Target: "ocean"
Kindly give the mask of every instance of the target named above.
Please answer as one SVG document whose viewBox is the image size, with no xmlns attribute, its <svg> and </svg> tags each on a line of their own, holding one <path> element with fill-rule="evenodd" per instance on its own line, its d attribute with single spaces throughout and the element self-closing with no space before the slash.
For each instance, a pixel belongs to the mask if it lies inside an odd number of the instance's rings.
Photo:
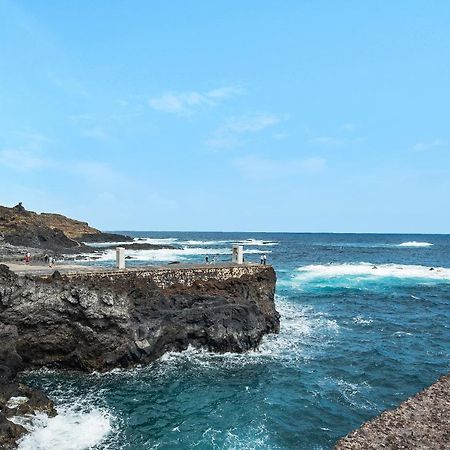
<svg viewBox="0 0 450 450">
<path fill-rule="evenodd" d="M 232 242 L 244 242 L 246 261 L 258 261 L 263 252 L 277 271 L 276 305 L 282 317 L 280 334 L 266 336 L 259 350 L 245 354 L 215 354 L 193 349 L 180 353 L 170 353 L 148 366 L 93 374 L 44 370 L 28 372 L 22 375 L 23 380 L 44 391 L 55 400 L 59 415 L 51 419 L 43 415 L 26 425 L 33 430 L 21 443 L 20 450 L 139 449 L 331 449 L 338 439 L 384 410 L 393 407 L 450 371 L 450 235 L 231 233 L 140 232 L 131 234 L 145 242 L 174 245 L 177 249 L 134 251 L 126 252 L 132 258 L 126 264 L 166 264 L 171 261 L 202 262 L 206 255 L 219 261 L 229 260 Z M 114 252 L 110 251 L 94 264 L 113 264 Z"/>
</svg>

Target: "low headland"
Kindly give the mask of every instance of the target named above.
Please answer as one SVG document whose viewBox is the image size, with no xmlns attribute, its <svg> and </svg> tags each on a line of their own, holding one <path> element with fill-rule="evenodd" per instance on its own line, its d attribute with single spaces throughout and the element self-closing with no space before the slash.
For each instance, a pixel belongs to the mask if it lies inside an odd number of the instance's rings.
<svg viewBox="0 0 450 450">
<path fill-rule="evenodd" d="M 265 334 L 279 332 L 279 317 L 274 300 L 276 277 L 273 267 L 253 264 L 180 265 L 155 266 L 121 270 L 106 268 L 58 264 L 57 270 L 50 269 L 38 259 L 44 254 L 78 254 L 98 250 L 87 243 L 120 242 L 138 248 L 131 237 L 101 232 L 84 223 L 55 214 L 38 214 L 27 211 L 20 204 L 13 208 L 0 208 L 1 257 L 5 264 L 0 264 L 0 449 L 14 449 L 28 430 L 22 419 L 43 411 L 50 416 L 56 415 L 55 405 L 45 394 L 20 383 L 20 370 L 43 367 L 87 371 L 105 371 L 118 367 L 125 368 L 154 361 L 166 352 L 186 350 L 190 346 L 216 352 L 243 352 L 257 348 Z M 31 252 L 38 262 L 28 265 L 22 263 L 24 252 Z"/>
</svg>

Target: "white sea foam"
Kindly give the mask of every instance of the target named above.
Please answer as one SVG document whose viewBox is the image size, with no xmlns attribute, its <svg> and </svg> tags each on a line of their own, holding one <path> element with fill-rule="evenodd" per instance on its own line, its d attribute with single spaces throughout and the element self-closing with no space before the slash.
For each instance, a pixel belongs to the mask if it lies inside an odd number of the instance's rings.
<svg viewBox="0 0 450 450">
<path fill-rule="evenodd" d="M 316 312 L 312 308 L 291 302 L 277 295 L 276 307 L 281 316 L 280 333 L 265 336 L 259 348 L 242 354 L 234 353 L 216 354 L 203 349 L 198 349 L 190 346 L 185 352 L 169 352 L 160 357 L 158 369 L 164 373 L 177 367 L 177 364 L 189 361 L 193 362 L 196 366 L 205 368 L 230 367 L 261 363 L 261 361 L 273 360 L 288 365 L 301 363 L 309 358 L 312 347 L 317 345 L 321 346 L 326 345 L 339 333 L 339 326 L 335 320 L 329 318 L 325 314 Z M 316 340 L 319 335 L 321 340 Z"/>
<path fill-rule="evenodd" d="M 435 268 L 417 265 L 385 264 L 360 263 L 358 264 L 340 264 L 310 265 L 301 267 L 297 269 L 297 273 L 290 281 L 282 280 L 281 284 L 287 284 L 295 288 L 300 288 L 312 283 L 318 286 L 337 285 L 347 285 L 352 286 L 356 283 L 363 283 L 367 281 L 388 278 L 403 280 L 431 281 L 450 282 L 450 269 L 441 267 Z"/>
<path fill-rule="evenodd" d="M 400 244 L 397 245 L 400 247 L 428 247 L 433 246 L 433 244 L 428 242 L 423 242 L 411 241 L 407 241 L 409 242 L 404 242 Z"/>
<path fill-rule="evenodd" d="M 21 417 L 15 417 L 14 422 L 20 424 L 26 428 L 30 433 L 20 440 L 19 445 L 19 450 L 82 450 L 90 448 L 100 443 L 112 430 L 111 418 L 110 414 L 99 409 L 94 408 L 87 412 L 73 407 L 71 408 L 58 408 L 58 415 L 50 419 L 45 413 L 40 413 L 35 416 Z"/>
<path fill-rule="evenodd" d="M 178 238 L 134 238 L 132 243 L 137 243 L 157 245 L 172 245 L 177 243 Z M 87 245 L 98 248 L 113 246 L 125 245 L 129 245 L 132 241 L 111 241 L 107 242 L 86 243 Z"/>
<path fill-rule="evenodd" d="M 280 243 L 272 241 L 267 241 L 256 239 L 246 239 L 248 240 L 238 241 L 237 243 L 246 246 L 244 245 L 251 246 L 272 246 L 277 245 Z"/>
<path fill-rule="evenodd" d="M 373 321 L 373 320 L 369 318 L 365 319 L 363 316 L 359 315 L 353 318 L 353 322 L 356 324 L 361 325 L 368 325 L 372 323 Z"/>
<path fill-rule="evenodd" d="M 193 256 L 202 256 L 227 255 L 231 255 L 231 248 L 213 248 L 191 247 L 183 247 L 185 248 L 169 249 L 145 250 L 138 250 L 126 249 L 126 255 L 131 257 L 132 259 L 142 261 L 160 261 L 167 262 L 176 260 L 181 261 L 189 260 Z M 87 254 L 79 255 L 85 260 L 110 261 L 114 261 L 116 257 L 116 253 L 114 249 L 109 249 L 97 255 Z M 244 249 L 244 254 L 252 254 L 269 253 L 271 252 L 259 249 Z"/>
<path fill-rule="evenodd" d="M 6 404 L 6 407 L 12 409 L 16 408 L 22 404 L 28 402 L 29 398 L 27 397 L 21 396 L 17 396 L 15 397 L 11 397 Z"/>
</svg>

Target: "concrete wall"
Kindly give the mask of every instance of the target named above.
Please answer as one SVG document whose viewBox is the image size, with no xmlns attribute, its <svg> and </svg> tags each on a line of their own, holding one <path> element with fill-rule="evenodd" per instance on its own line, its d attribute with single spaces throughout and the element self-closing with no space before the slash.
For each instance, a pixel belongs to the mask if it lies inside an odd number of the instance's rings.
<svg viewBox="0 0 450 450">
<path fill-rule="evenodd" d="M 122 271 L 117 271 L 113 270 L 107 271 L 83 272 L 67 274 L 63 276 L 71 281 L 92 279 L 99 279 L 106 278 L 112 280 L 118 280 L 133 276 L 140 278 L 149 279 L 153 280 L 159 288 L 166 288 L 176 284 L 182 284 L 190 287 L 195 281 L 199 280 L 203 281 L 212 280 L 223 281 L 232 278 L 239 278 L 245 275 L 254 275 L 270 269 L 271 271 L 271 266 L 251 265 L 230 265 L 223 266 L 182 267 L 172 268 L 149 268 L 129 269 Z"/>
</svg>

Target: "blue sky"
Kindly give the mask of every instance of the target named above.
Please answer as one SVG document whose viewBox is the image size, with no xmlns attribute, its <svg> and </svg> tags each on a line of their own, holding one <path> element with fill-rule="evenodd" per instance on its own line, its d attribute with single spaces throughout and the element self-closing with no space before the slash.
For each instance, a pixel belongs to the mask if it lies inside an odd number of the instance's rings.
<svg viewBox="0 0 450 450">
<path fill-rule="evenodd" d="M 13 205 L 21 200 L 29 210 L 63 212 L 104 229 L 258 231 L 413 232 L 449 232 L 450 219 L 450 2 L 444 1 L 200 1 L 149 2 L 145 1 L 0 1 L 0 204 Z"/>
</svg>

